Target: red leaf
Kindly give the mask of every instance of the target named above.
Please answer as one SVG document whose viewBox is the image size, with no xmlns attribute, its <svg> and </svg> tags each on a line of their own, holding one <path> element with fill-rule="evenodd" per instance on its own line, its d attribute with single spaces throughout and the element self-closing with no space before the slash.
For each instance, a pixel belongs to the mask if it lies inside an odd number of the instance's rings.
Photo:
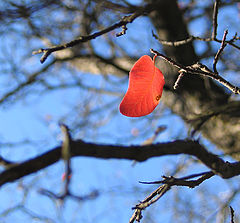
<svg viewBox="0 0 240 223">
<path fill-rule="evenodd" d="M 162 94 L 164 83 L 165 85 L 164 77 L 161 71 L 154 65 L 154 61 L 148 55 L 144 55 L 135 63 L 130 72 L 129 77 L 129 84 L 128 89 L 119 107 L 121 113 L 126 116 L 131 117 L 138 117 L 147 115 L 151 113 L 155 108 L 158 104 Z"/>
</svg>

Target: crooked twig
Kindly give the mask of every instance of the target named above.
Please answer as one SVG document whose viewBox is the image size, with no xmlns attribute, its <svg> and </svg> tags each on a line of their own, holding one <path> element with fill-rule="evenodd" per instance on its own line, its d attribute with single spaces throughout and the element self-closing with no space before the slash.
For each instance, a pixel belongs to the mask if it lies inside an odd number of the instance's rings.
<svg viewBox="0 0 240 223">
<path fill-rule="evenodd" d="M 234 210 L 230 205 L 231 217 L 231 223 L 234 223 Z"/>
<path fill-rule="evenodd" d="M 49 56 L 54 52 L 58 51 L 75 46 L 81 43 L 83 43 L 94 39 L 113 30 L 117 28 L 122 28 L 122 31 L 116 34 L 117 38 L 118 37 L 125 34 L 127 29 L 126 25 L 133 22 L 136 18 L 142 15 L 147 12 L 151 12 L 154 8 L 151 4 L 149 5 L 144 6 L 146 7 L 141 8 L 134 13 L 128 16 L 123 17 L 120 21 L 100 31 L 99 31 L 87 36 L 81 36 L 78 38 L 67 43 L 62 44 L 48 48 L 44 49 L 40 49 L 33 52 L 34 56 L 36 54 L 44 53 L 43 54 L 40 60 L 41 63 L 44 63 L 48 57 Z"/>
<path fill-rule="evenodd" d="M 152 204 L 159 200 L 159 199 L 172 187 L 166 184 L 161 186 L 160 186 L 153 192 L 147 197 L 142 201 L 134 207 L 131 209 L 135 209 L 135 210 L 132 216 L 129 221 L 129 223 L 133 223 L 136 219 L 139 223 L 142 217 L 142 210 L 143 210 L 148 207 Z"/>
<path fill-rule="evenodd" d="M 219 49 L 214 58 L 213 65 L 213 69 L 214 73 L 218 73 L 216 66 L 221 54 L 226 46 L 227 46 L 226 39 L 228 32 L 228 30 L 225 30 L 222 41 L 221 45 Z"/>
<path fill-rule="evenodd" d="M 194 174 L 184 177 L 180 178 L 176 178 L 172 176 L 169 177 L 163 176 L 164 180 L 159 181 L 147 182 L 142 182 L 142 181 L 139 183 L 146 184 L 167 184 L 171 186 L 186 186 L 190 188 L 193 188 L 200 185 L 202 182 L 210 178 L 215 175 L 212 171 L 207 171 L 209 172 L 198 173 L 200 174 Z M 188 180 L 196 177 L 200 177 L 196 180 Z"/>
</svg>

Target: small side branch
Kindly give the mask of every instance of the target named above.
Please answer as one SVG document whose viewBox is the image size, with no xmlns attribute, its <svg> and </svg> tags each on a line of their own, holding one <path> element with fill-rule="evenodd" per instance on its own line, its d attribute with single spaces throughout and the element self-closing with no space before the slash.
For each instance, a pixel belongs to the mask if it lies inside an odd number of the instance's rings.
<svg viewBox="0 0 240 223">
<path fill-rule="evenodd" d="M 153 37 L 159 41 L 162 45 L 173 46 L 175 47 L 178 46 L 184 45 L 188 43 L 193 41 L 196 37 L 192 36 L 191 36 L 188 38 L 183 40 L 175 41 L 170 41 L 160 40 L 158 36 L 152 31 L 152 33 Z"/>
<path fill-rule="evenodd" d="M 210 172 L 199 173 L 201 174 L 195 174 L 188 176 L 180 178 L 176 178 L 172 176 L 169 177 L 163 176 L 164 180 L 151 182 L 141 182 L 139 183 L 148 184 L 167 184 L 171 186 L 186 186 L 190 188 L 193 188 L 200 185 L 201 183 L 215 175 L 212 171 L 208 171 Z M 188 180 L 196 177 L 200 177 L 196 180 Z"/>
<path fill-rule="evenodd" d="M 92 200 L 96 199 L 100 195 L 99 191 L 95 190 L 94 190 L 89 193 L 85 195 L 80 196 L 76 195 L 73 194 L 69 192 L 68 197 L 77 201 L 83 201 Z M 49 190 L 46 189 L 42 189 L 42 188 L 38 190 L 38 194 L 39 192 L 40 194 L 48 197 L 52 199 L 58 200 L 62 202 L 63 200 L 66 196 L 63 196 L 63 194 L 59 194 L 61 195 L 56 194 Z"/>
<path fill-rule="evenodd" d="M 213 70 L 216 74 L 217 72 L 218 74 L 216 66 L 221 54 L 226 46 L 227 46 L 226 41 L 227 33 L 228 35 L 228 30 L 225 30 L 222 41 L 220 48 L 215 56 L 213 64 Z"/>
<path fill-rule="evenodd" d="M 234 223 L 234 210 L 230 205 L 231 217 L 231 223 Z"/>
</svg>

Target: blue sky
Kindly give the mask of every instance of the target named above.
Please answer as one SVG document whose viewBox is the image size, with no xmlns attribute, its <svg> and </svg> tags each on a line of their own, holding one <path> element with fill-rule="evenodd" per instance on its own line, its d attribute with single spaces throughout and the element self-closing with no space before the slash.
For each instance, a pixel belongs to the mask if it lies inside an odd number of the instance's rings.
<svg viewBox="0 0 240 223">
<path fill-rule="evenodd" d="M 100 160 L 92 158 L 73 158 L 73 174 L 71 188 L 74 194 L 83 195 L 98 189 L 101 195 L 95 200 L 83 202 L 76 202 L 68 198 L 63 206 L 38 193 L 41 188 L 61 193 L 64 185 L 60 178 L 64 171 L 64 166 L 62 161 L 33 175 L 26 177 L 17 182 L 4 185 L 0 191 L 1 200 L 0 205 L 0 215 L 9 208 L 15 206 L 25 199 L 25 206 L 36 215 L 43 215 L 57 222 L 112 222 L 117 219 L 121 222 L 127 222 L 133 212 L 131 208 L 140 200 L 157 187 L 153 185 L 141 185 L 137 181 L 150 181 L 159 180 L 162 175 L 173 173 L 176 164 L 188 162 L 186 156 L 167 157 L 155 158 L 143 163 L 132 164 L 134 162 L 118 160 Z M 80 129 L 74 132 L 74 138 L 80 138 L 84 140 L 99 143 L 141 144 L 146 139 L 153 135 L 155 129 L 160 125 L 166 125 L 168 130 L 160 134 L 156 141 L 159 142 L 170 141 L 177 138 L 183 138 L 187 137 L 187 131 L 182 120 L 167 109 L 162 111 L 163 106 L 161 102 L 152 115 L 137 119 L 127 118 L 119 113 L 118 108 L 121 97 L 112 96 L 99 99 L 97 95 L 78 88 L 47 92 L 39 95 L 35 94 L 19 99 L 16 103 L 5 103 L 0 108 L 0 143 L 32 141 L 32 144 L 17 145 L 13 147 L 3 146 L 0 151 L 0 155 L 12 161 L 23 161 L 49 150 L 60 143 L 60 130 L 58 125 L 59 121 L 65 120 L 71 129 L 72 119 L 81 118 L 81 114 L 75 114 L 71 117 L 67 117 L 74 106 L 83 103 L 84 99 L 93 101 L 96 109 L 100 110 L 102 105 L 107 102 L 113 102 L 115 113 L 107 123 L 97 129 Z M 7 34 L 1 37 L 0 48 L 9 51 L 9 57 L 0 54 L 2 65 L 0 82 L 5 84 L 1 91 L 12 88 L 17 84 L 12 81 L 7 83 L 9 72 L 2 72 L 9 67 L 8 61 L 12 57 L 19 69 L 17 75 L 22 82 L 25 77 L 22 71 L 30 72 L 42 69 L 43 65 L 39 63 L 40 56 L 27 53 L 25 49 L 27 42 L 17 42 L 21 35 L 17 34 L 9 39 Z M 129 54 L 137 57 L 149 53 L 150 48 L 161 49 L 152 36 L 152 26 L 147 18 L 137 18 L 134 23 L 129 24 L 127 34 L 115 40 L 120 46 L 125 47 Z M 82 82 L 87 85 L 100 88 L 104 86 L 108 89 L 113 90 L 123 95 L 127 88 L 127 77 L 121 78 L 121 85 L 110 85 L 103 76 L 94 76 L 80 73 Z M 230 187 L 240 187 L 236 181 L 230 180 L 224 181 L 218 177 L 216 177 L 198 188 L 200 191 L 206 188 L 217 196 L 228 197 Z M 175 189 L 143 214 L 148 216 L 148 211 L 152 211 L 152 216 L 160 217 L 162 221 L 171 222 L 169 211 L 173 204 Z M 3 218 L 5 222 L 38 222 L 22 211 L 15 211 Z M 72 77 L 64 66 L 59 65 L 44 74 L 46 79 L 53 82 L 57 79 L 53 75 L 58 75 L 62 77 Z M 181 174 L 188 174 L 207 170 L 201 164 L 193 164 Z M 91 124 L 109 116 L 113 113 L 108 111 L 93 116 L 88 120 Z M 99 54 L 107 52 L 101 38 L 92 41 Z M 188 199 L 195 196 L 195 203 L 201 200 L 195 190 L 180 189 Z M 203 25 L 204 21 L 200 20 L 189 28 L 192 33 L 201 34 L 201 29 L 194 29 Z M 233 7 L 220 14 L 219 21 L 223 20 L 229 12 L 238 13 Z M 43 43 L 32 39 L 30 48 L 41 48 Z M 197 51 L 201 52 L 203 45 L 196 43 Z M 24 199 L 24 189 L 29 187 L 30 191 Z M 42 89 L 37 84 L 30 89 L 37 90 Z M 220 36 L 225 28 L 223 24 L 219 29 Z M 17 55 L 10 55 L 17 46 Z M 17 29 L 24 30 L 25 27 L 16 25 Z M 133 136 L 132 131 L 139 132 L 138 136 Z M 206 216 L 210 218 L 212 214 L 206 211 Z M 215 151 L 213 146 L 204 141 L 208 145 Z M 50 55 L 46 64 L 52 60 Z M 77 110 L 84 113 L 84 108 Z M 113 77 L 112 81 L 120 81 Z M 146 29 L 138 28 L 144 25 Z M 136 30 L 140 31 L 136 37 Z M 231 36 L 235 31 L 230 31 Z M 68 118 L 62 119 L 63 115 Z M 217 217 L 213 215 L 213 220 Z"/>
</svg>

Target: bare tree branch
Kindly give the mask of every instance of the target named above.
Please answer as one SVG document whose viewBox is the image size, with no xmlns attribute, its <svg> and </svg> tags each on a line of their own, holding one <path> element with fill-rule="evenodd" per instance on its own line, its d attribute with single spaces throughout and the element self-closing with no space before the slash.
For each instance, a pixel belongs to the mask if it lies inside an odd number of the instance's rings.
<svg viewBox="0 0 240 223">
<path fill-rule="evenodd" d="M 142 201 L 134 207 L 132 208 L 135 209 L 135 210 L 132 216 L 129 221 L 129 223 L 133 223 L 136 219 L 139 223 L 142 218 L 142 210 L 146 209 L 148 207 L 159 200 L 171 187 L 170 185 L 166 184 L 161 186 L 160 186 L 153 192 L 147 197 Z"/>
<path fill-rule="evenodd" d="M 123 17 L 120 21 L 100 31 L 87 36 L 82 36 L 78 38 L 67 43 L 51 47 L 52 48 L 41 49 L 34 51 L 33 52 L 34 56 L 36 54 L 44 53 L 43 54 L 40 60 L 41 63 L 44 63 L 45 61 L 51 53 L 58 51 L 75 46 L 81 43 L 83 43 L 96 38 L 113 30 L 117 28 L 122 27 L 122 32 L 117 33 L 116 36 L 118 37 L 125 34 L 127 29 L 126 25 L 133 22 L 136 18 L 144 14 L 144 13 L 148 13 L 155 9 L 154 8 L 152 4 L 148 5 L 144 6 L 146 7 L 141 8 L 131 15 Z"/>
<path fill-rule="evenodd" d="M 141 162 L 153 157 L 158 157 L 168 155 L 172 155 L 185 154 L 194 156 L 213 171 L 215 174 L 219 175 L 223 178 L 230 178 L 236 176 L 240 174 L 240 162 L 229 163 L 224 161 L 216 155 L 213 154 L 207 151 L 199 142 L 190 140 L 177 140 L 173 142 L 165 143 L 160 143 L 152 145 L 138 146 L 133 146 L 101 145 L 90 143 L 86 143 L 81 140 L 79 141 L 72 141 L 72 156 L 82 156 L 100 158 L 106 159 L 115 158 L 120 159 L 135 160 Z M 8 182 L 14 181 L 22 177 L 38 171 L 51 165 L 55 163 L 61 159 L 61 147 L 56 147 L 56 148 L 34 158 L 14 166 L 4 171 L 0 175 L 0 186 Z"/>
<path fill-rule="evenodd" d="M 222 41 L 220 48 L 214 58 L 213 67 L 213 69 L 214 73 L 218 73 L 217 70 L 216 66 L 220 56 L 224 49 L 227 45 L 226 43 L 226 39 L 228 32 L 228 30 L 225 30 Z"/>
<path fill-rule="evenodd" d="M 190 66 L 185 66 L 164 55 L 160 53 L 155 50 L 151 49 L 150 51 L 156 55 L 159 56 L 172 65 L 181 70 L 178 72 L 180 73 L 179 77 L 176 82 L 174 86 L 177 87 L 180 80 L 180 78 L 183 77 L 183 73 L 182 75 L 183 71 L 184 73 L 205 76 L 209 77 L 213 79 L 226 87 L 234 93 L 236 94 L 240 94 L 240 88 L 237 88 L 239 87 L 233 85 L 226 80 L 217 73 L 212 72 L 208 67 L 200 63 L 197 63 Z"/>
<path fill-rule="evenodd" d="M 141 220 L 142 216 L 142 211 L 160 199 L 166 192 L 172 188 L 172 186 L 186 186 L 192 188 L 193 188 L 200 185 L 201 183 L 215 175 L 212 171 L 208 171 L 210 172 L 199 173 L 201 174 L 195 174 L 188 176 L 180 178 L 176 178 L 172 176 L 171 177 L 167 177 L 163 176 L 164 180 L 160 181 L 152 182 L 141 182 L 139 183 L 150 184 L 164 184 L 160 186 L 142 201 L 133 208 L 135 210 L 129 221 L 129 223 L 133 223 L 135 220 L 139 222 Z M 199 176 L 201 177 L 196 180 L 186 180 L 197 177 Z"/>
<path fill-rule="evenodd" d="M 172 176 L 169 177 L 163 176 L 164 180 L 151 182 L 141 182 L 139 183 L 148 184 L 167 184 L 173 186 L 186 186 L 190 188 L 193 188 L 200 185 L 201 183 L 215 175 L 212 171 L 208 171 L 210 172 L 206 172 L 198 174 L 193 174 L 189 176 L 178 178 L 176 178 Z M 197 176 L 201 176 L 196 180 L 187 180 L 189 179 L 199 177 Z"/>
</svg>

